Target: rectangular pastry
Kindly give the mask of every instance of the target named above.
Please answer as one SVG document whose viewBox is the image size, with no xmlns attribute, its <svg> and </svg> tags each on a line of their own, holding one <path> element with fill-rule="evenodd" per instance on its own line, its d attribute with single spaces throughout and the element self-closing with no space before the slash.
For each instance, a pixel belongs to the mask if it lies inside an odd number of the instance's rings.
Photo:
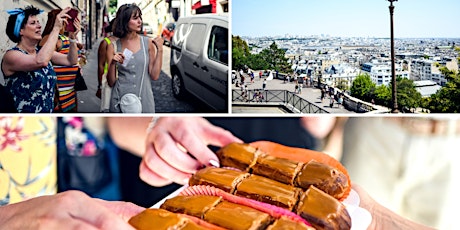
<svg viewBox="0 0 460 230">
<path fill-rule="evenodd" d="M 232 143 L 223 147 L 216 152 L 220 162 L 223 166 L 236 168 L 244 171 L 248 171 L 256 162 L 258 155 L 260 154 L 258 150 L 248 144 Z"/>
<path fill-rule="evenodd" d="M 251 166 L 251 173 L 273 179 L 280 182 L 290 185 L 294 185 L 294 179 L 302 167 L 303 163 L 287 159 L 275 157 L 265 154 L 258 157 L 255 165 Z"/>
<path fill-rule="evenodd" d="M 234 193 L 237 184 L 239 184 L 242 180 L 250 175 L 250 174 L 244 172 L 233 170 L 223 168 L 219 168 L 207 167 L 208 168 L 201 169 L 190 178 L 189 183 L 190 186 L 195 185 L 209 185 L 223 190 L 230 193 Z"/>
<path fill-rule="evenodd" d="M 281 217 L 273 222 L 271 225 L 266 228 L 266 230 L 313 230 L 315 229 L 311 227 L 299 222 L 293 221 L 285 217 Z"/>
<path fill-rule="evenodd" d="M 348 180 L 345 174 L 344 174 L 337 169 L 324 164 L 318 162 L 314 160 L 312 160 L 305 164 L 296 177 L 294 182 L 296 187 L 300 187 L 304 189 L 308 189 L 312 185 L 334 197 L 338 199 L 343 196 L 347 186 Z"/>
<path fill-rule="evenodd" d="M 200 226 L 187 218 L 171 212 L 161 209 L 147 209 L 139 214 L 133 217 L 129 220 L 129 224 L 136 228 L 138 230 L 149 230 L 154 229 L 161 230 L 180 229 L 184 229 L 193 230 L 191 229 L 201 230 L 208 229 L 208 228 Z"/>
<path fill-rule="evenodd" d="M 197 196 L 177 196 L 167 200 L 161 205 L 161 208 L 168 210 L 175 213 L 181 213 L 197 217 L 198 218 L 203 219 L 203 215 L 209 210 L 215 206 L 220 202 L 222 198 L 217 196 L 210 196 L 201 195 Z"/>
<path fill-rule="evenodd" d="M 276 181 L 260 176 L 255 175 L 251 175 L 242 181 L 237 187 L 235 194 L 236 195 L 263 202 L 271 204 L 290 210 L 295 206 L 302 192 L 301 188 L 298 188 Z"/>
<path fill-rule="evenodd" d="M 304 192 L 297 207 L 297 214 L 312 224 L 314 228 L 321 229 L 351 229 L 351 219 L 344 205 L 335 199 L 331 196 L 320 190 L 314 186 L 310 186 L 308 190 Z"/>
<path fill-rule="evenodd" d="M 225 201 L 223 201 L 214 208 L 205 213 L 204 220 L 215 225 L 229 229 L 238 230 L 252 230 L 265 229 L 267 225 L 271 224 L 272 218 L 268 214 L 254 209 L 246 206 L 233 203 Z"/>
</svg>

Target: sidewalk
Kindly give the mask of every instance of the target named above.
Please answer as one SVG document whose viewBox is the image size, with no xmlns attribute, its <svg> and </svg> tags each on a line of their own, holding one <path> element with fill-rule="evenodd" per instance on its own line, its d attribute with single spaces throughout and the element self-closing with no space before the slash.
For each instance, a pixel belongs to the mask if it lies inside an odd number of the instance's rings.
<svg viewBox="0 0 460 230">
<path fill-rule="evenodd" d="M 322 103 L 320 99 L 321 93 L 320 89 L 313 87 L 306 87 L 302 89 L 301 93 L 297 95 L 313 104 L 314 104 L 330 113 L 354 114 L 355 112 L 347 110 L 341 106 L 340 109 L 337 105 L 336 101 L 332 109 L 329 104 L 330 101 L 328 97 L 323 100 Z M 267 81 L 267 85 L 266 90 L 287 90 L 295 93 L 295 82 L 289 82 L 284 83 L 283 80 L 277 79 L 272 79 L 274 80 Z M 245 82 L 248 86 L 248 90 L 255 89 L 262 89 L 263 78 L 261 79 L 257 76 L 252 84 L 249 76 L 245 77 Z M 232 84 L 232 89 L 240 90 L 240 88 L 235 86 L 235 84 Z M 238 80 L 240 79 L 238 76 Z"/>
<path fill-rule="evenodd" d="M 87 62 L 82 68 L 82 74 L 85 80 L 88 89 L 83 91 L 77 91 L 78 113 L 95 113 L 99 112 L 100 106 L 100 99 L 95 96 L 98 85 L 98 81 L 97 70 L 98 66 L 97 53 L 99 45 L 103 38 L 99 38 L 92 46 L 94 48 L 90 50 L 86 50 L 86 54 Z"/>
</svg>

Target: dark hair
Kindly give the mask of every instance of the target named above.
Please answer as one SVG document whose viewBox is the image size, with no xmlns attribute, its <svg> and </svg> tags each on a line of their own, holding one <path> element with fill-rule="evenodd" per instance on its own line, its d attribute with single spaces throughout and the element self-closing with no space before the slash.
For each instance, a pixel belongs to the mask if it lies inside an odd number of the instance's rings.
<svg viewBox="0 0 460 230">
<path fill-rule="evenodd" d="M 142 17 L 142 13 L 140 9 L 137 5 L 133 4 L 124 4 L 118 9 L 114 23 L 113 28 L 113 35 L 119 38 L 121 38 L 125 37 L 128 33 L 128 23 L 130 20 L 132 15 L 139 14 L 140 17 Z"/>
<path fill-rule="evenodd" d="M 113 31 L 113 26 L 115 19 L 112 19 L 106 27 L 104 28 L 105 32 L 109 33 Z"/>
<path fill-rule="evenodd" d="M 8 19 L 7 25 L 6 28 L 6 33 L 10 40 L 18 44 L 21 40 L 21 36 L 20 35 L 18 36 L 14 35 L 14 30 L 16 22 L 17 16 L 18 15 L 10 15 Z M 34 16 L 40 14 L 40 10 L 31 5 L 30 6 L 26 6 L 23 10 L 24 10 L 24 19 L 21 24 L 21 29 L 23 29 L 28 20 L 30 16 Z"/>
<path fill-rule="evenodd" d="M 50 34 L 53 29 L 56 19 L 57 15 L 63 10 L 60 9 L 54 9 L 49 12 L 48 11 L 48 16 L 46 25 L 44 30 L 42 34 L 42 38 L 43 37 Z"/>
</svg>

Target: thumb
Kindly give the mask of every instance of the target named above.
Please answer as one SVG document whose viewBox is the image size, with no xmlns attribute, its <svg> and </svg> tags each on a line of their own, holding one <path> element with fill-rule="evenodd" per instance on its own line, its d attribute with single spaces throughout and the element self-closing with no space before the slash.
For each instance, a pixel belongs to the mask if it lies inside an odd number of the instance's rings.
<svg viewBox="0 0 460 230">
<path fill-rule="evenodd" d="M 243 141 L 237 137 L 235 136 L 229 131 L 217 126 L 209 125 L 211 126 L 205 126 L 203 132 L 205 134 L 205 138 L 208 142 L 210 144 L 219 147 L 221 147 L 234 142 L 241 143 L 243 143 Z"/>
<path fill-rule="evenodd" d="M 145 208 L 141 207 L 129 202 L 117 201 L 107 201 L 100 199 L 95 199 L 99 204 L 107 208 L 112 211 L 117 215 L 121 217 L 123 220 L 127 221 L 134 216 L 145 210 Z"/>
</svg>

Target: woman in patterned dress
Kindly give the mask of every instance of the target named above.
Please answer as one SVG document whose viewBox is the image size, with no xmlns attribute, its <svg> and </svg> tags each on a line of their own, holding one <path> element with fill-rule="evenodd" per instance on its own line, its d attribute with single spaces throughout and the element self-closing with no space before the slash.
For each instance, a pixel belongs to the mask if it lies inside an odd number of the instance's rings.
<svg viewBox="0 0 460 230">
<path fill-rule="evenodd" d="M 57 76 L 57 98 L 58 102 L 54 112 L 77 112 L 77 101 L 76 97 L 77 95 L 74 87 L 77 74 L 79 70 L 79 65 L 54 65 L 54 70 Z M 77 23 L 78 27 L 75 32 L 68 32 L 69 36 L 64 35 L 65 31 L 65 27 L 62 27 L 60 31 L 59 30 L 58 40 L 56 43 L 56 51 L 63 54 L 68 54 L 70 51 L 71 43 L 76 43 L 75 37 L 79 31 L 79 23 Z M 53 28 L 53 22 L 55 21 L 56 17 L 62 10 L 60 9 L 54 9 L 48 13 L 48 20 L 42 35 L 43 38 L 39 45 L 45 44 L 49 38 L 51 32 Z M 77 17 L 75 21 L 79 21 Z"/>
<path fill-rule="evenodd" d="M 41 11 L 33 6 L 29 6 L 24 9 L 19 8 L 7 11 L 10 14 L 6 28 L 6 33 L 10 40 L 18 44 L 6 52 L 3 57 L 1 69 L 5 78 L 6 87 L 12 95 L 18 112 L 23 113 L 52 113 L 54 106 L 53 98 L 54 99 L 56 80 L 56 74 L 53 69 L 52 64 L 63 65 L 73 65 L 77 63 L 78 57 L 76 44 L 71 44 L 69 54 L 63 54 L 55 51 L 55 45 L 57 42 L 59 32 L 64 25 L 66 21 L 70 17 L 67 13 L 71 8 L 65 8 L 62 12 L 57 15 L 51 34 L 50 39 L 39 49 L 37 46 L 41 39 L 41 31 L 42 27 L 37 16 Z M 77 20 L 74 24 L 78 24 Z"/>
</svg>

